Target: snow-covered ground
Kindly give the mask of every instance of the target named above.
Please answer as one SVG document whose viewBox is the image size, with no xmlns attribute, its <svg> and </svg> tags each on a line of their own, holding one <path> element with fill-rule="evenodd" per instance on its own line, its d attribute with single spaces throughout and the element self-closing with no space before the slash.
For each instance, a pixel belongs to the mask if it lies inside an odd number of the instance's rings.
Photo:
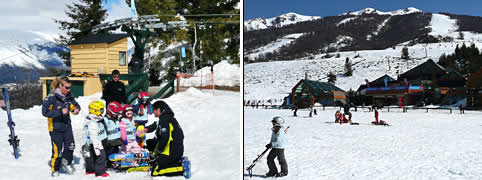
<svg viewBox="0 0 482 180">
<path fill-rule="evenodd" d="M 192 179 L 236 179 L 240 177 L 240 128 L 241 124 L 240 117 L 240 92 L 216 91 L 214 96 L 210 92 L 204 92 L 194 89 L 189 89 L 184 92 L 176 94 L 164 101 L 170 105 L 185 134 L 184 144 L 185 150 L 184 154 L 192 161 Z M 49 162 L 51 154 L 51 147 L 46 118 L 42 116 L 40 105 L 27 110 L 16 109 L 12 111 L 13 120 L 16 124 L 15 131 L 20 140 L 21 155 L 17 161 L 12 154 L 12 148 L 7 142 L 9 131 L 6 124 L 7 116 L 5 111 L 0 110 L 0 120 L 5 128 L 0 128 L 0 151 L 3 155 L 0 159 L 0 174 L 9 179 L 51 179 Z M 80 153 L 80 148 L 83 143 L 83 119 L 88 114 L 87 107 L 92 100 L 100 100 L 101 93 L 95 95 L 77 98 L 82 110 L 78 116 L 71 115 L 76 147 L 74 154 L 74 165 L 77 170 L 74 175 L 61 174 L 60 179 L 91 179 L 95 177 L 85 175 L 84 162 Z M 147 172 L 123 173 L 110 172 L 110 179 L 150 179 Z M 150 123 L 157 119 L 152 114 L 149 118 Z M 168 179 L 184 179 L 184 177 L 174 177 Z M 154 137 L 152 133 L 147 135 L 148 138 Z M 157 177 L 153 179 L 165 179 L 165 177 Z"/>
<path fill-rule="evenodd" d="M 213 70 L 214 80 L 214 85 L 221 86 L 228 86 L 232 87 L 235 86 L 240 86 L 240 69 L 239 64 L 231 64 L 224 60 L 214 65 Z M 187 78 L 181 78 L 180 84 L 183 86 L 200 86 L 202 80 L 202 85 L 204 86 L 213 84 L 212 81 L 213 81 L 211 73 L 211 66 L 207 66 L 195 72 L 193 77 Z"/>
<path fill-rule="evenodd" d="M 298 111 L 299 117 L 293 117 L 291 110 L 263 109 L 253 109 L 249 107 L 244 109 L 244 168 L 248 167 L 251 163 L 265 148 L 270 139 L 272 126 L 270 122 L 274 116 L 281 116 L 287 121 L 286 126 L 290 125 L 286 135 L 287 140 L 285 154 L 288 165 L 289 175 L 283 179 L 354 179 L 358 180 L 389 179 L 480 179 L 482 175 L 482 124 L 481 120 L 482 112 L 465 111 L 465 114 L 459 114 L 457 110 L 451 115 L 448 110 L 426 112 L 422 110 L 410 111 L 406 113 L 382 110 L 379 117 L 393 125 L 388 127 L 370 125 L 370 121 L 374 121 L 374 113 L 365 111 L 353 112 L 353 120 L 361 124 L 357 126 L 345 124 L 333 124 L 336 109 L 331 107 L 323 111 L 318 107 L 318 114 L 309 119 L 307 111 Z M 256 175 L 264 175 L 268 170 L 266 163 L 267 153 L 252 171 Z M 250 179 L 246 170 L 244 170 L 244 179 Z M 257 176 L 251 179 L 259 179 Z M 279 163 L 275 160 L 278 167 Z"/>
<path fill-rule="evenodd" d="M 266 45 L 256 49 L 250 52 L 249 53 L 248 51 L 249 55 L 244 55 L 250 59 L 254 59 L 258 58 L 259 55 L 263 54 L 272 53 L 275 51 L 279 50 L 280 48 L 293 42 L 297 39 L 303 35 L 303 33 L 296 33 L 294 34 L 290 34 L 283 37 L 277 40 Z"/>
</svg>

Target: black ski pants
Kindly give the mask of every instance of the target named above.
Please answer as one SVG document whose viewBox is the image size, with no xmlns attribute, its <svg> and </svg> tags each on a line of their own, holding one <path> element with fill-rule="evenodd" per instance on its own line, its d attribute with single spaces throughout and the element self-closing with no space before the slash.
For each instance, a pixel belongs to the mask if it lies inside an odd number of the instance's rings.
<svg viewBox="0 0 482 180">
<path fill-rule="evenodd" d="M 89 173 L 94 173 L 95 171 L 95 175 L 98 176 L 104 175 L 106 172 L 105 166 L 106 164 L 106 155 L 104 149 L 100 150 L 100 152 L 99 156 L 96 156 L 95 151 L 93 145 L 90 145 L 89 150 L 90 157 L 86 157 L 85 160 L 86 172 Z"/>
<path fill-rule="evenodd" d="M 151 164 L 152 167 L 151 176 L 182 176 L 183 174 L 182 162 L 180 160 L 181 156 L 177 155 L 168 156 L 166 155 L 160 154 L 162 155 L 158 155 L 157 159 Z"/>
<path fill-rule="evenodd" d="M 283 172 L 286 174 L 288 174 L 288 166 L 286 160 L 285 161 L 284 149 L 279 149 L 273 148 L 270 152 L 267 157 L 267 162 L 269 169 L 269 173 L 278 173 L 278 171 L 274 161 L 275 158 L 277 157 L 279 163 L 281 167 L 281 172 Z"/>
<path fill-rule="evenodd" d="M 52 172 L 58 171 L 62 158 L 66 160 L 67 160 L 69 166 L 72 162 L 73 158 L 73 154 L 75 147 L 74 139 L 72 129 L 70 125 L 69 126 L 64 132 L 55 132 L 57 131 L 50 132 L 50 134 L 52 145 L 52 151 L 51 162 L 50 162 Z"/>
</svg>

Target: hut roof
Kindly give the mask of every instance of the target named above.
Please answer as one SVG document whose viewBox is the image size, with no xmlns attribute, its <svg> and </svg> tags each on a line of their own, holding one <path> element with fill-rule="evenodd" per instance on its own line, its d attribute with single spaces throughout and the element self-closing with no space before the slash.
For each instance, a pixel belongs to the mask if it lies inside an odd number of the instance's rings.
<svg viewBox="0 0 482 180">
<path fill-rule="evenodd" d="M 108 44 L 115 42 L 124 38 L 129 37 L 129 35 L 127 34 L 92 34 L 83 38 L 72 41 L 69 45 L 89 44 L 107 43 Z"/>
</svg>

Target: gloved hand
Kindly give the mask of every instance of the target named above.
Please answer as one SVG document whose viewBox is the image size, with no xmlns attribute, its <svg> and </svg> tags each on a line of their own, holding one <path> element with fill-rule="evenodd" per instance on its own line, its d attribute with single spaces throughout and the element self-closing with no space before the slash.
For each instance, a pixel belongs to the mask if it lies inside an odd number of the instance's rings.
<svg viewBox="0 0 482 180">
<path fill-rule="evenodd" d="M 264 147 L 268 148 L 271 148 L 272 147 L 271 143 L 268 144 Z"/>
<path fill-rule="evenodd" d="M 95 148 L 95 150 L 94 148 L 95 154 L 96 156 L 100 156 L 100 149 Z"/>
<path fill-rule="evenodd" d="M 136 136 L 138 137 L 142 137 L 140 136 L 144 134 L 147 133 L 148 129 L 142 129 L 144 130 L 140 130 L 136 132 Z"/>
<path fill-rule="evenodd" d="M 123 144 L 126 145 L 128 144 L 128 142 L 126 138 L 124 141 L 123 139 Z"/>
</svg>

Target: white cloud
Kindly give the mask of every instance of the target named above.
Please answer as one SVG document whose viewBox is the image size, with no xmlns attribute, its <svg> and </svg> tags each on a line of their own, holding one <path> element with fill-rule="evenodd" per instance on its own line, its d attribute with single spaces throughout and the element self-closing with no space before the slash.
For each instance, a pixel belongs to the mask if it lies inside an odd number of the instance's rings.
<svg viewBox="0 0 482 180">
<path fill-rule="evenodd" d="M 21 32 L 37 32 L 48 37 L 54 37 L 61 33 L 59 29 L 59 24 L 55 23 L 52 19 L 65 20 L 70 20 L 65 13 L 67 10 L 66 4 L 72 4 L 73 0 L 0 0 L 0 19 L 2 19 L 2 24 L 0 27 L 0 31 Z M 115 3 L 112 3 L 112 11 L 108 13 L 107 21 L 123 18 L 129 16 L 130 10 L 123 0 L 121 0 L 119 4 Z"/>
</svg>

